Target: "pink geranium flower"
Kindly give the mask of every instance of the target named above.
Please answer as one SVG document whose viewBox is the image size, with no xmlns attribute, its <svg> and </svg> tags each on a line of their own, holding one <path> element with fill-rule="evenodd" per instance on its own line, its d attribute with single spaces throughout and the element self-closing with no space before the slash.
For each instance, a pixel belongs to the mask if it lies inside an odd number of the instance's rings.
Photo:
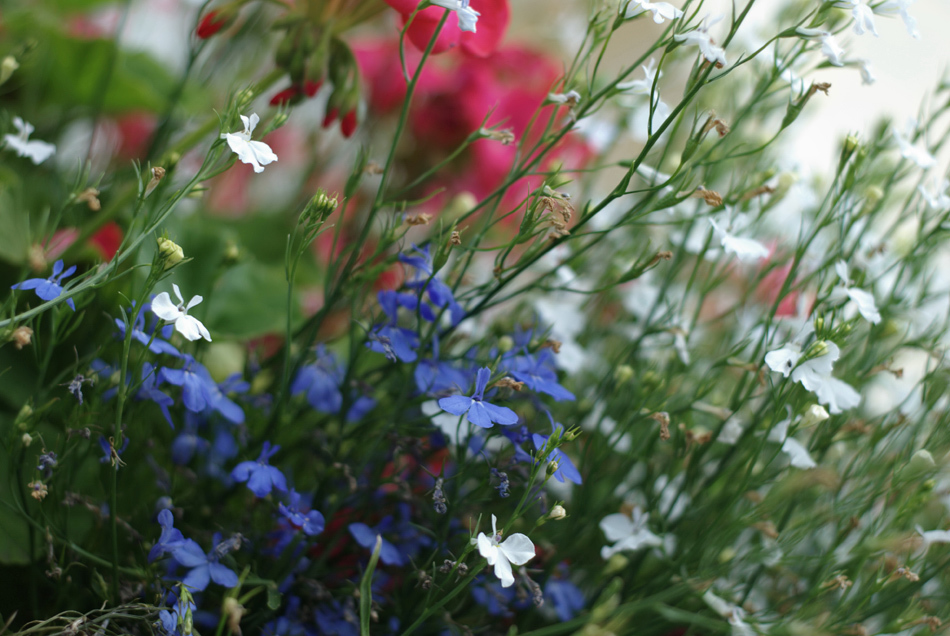
<svg viewBox="0 0 950 636">
<path fill-rule="evenodd" d="M 508 0 L 470 0 L 465 7 L 465 11 L 477 13 L 477 24 L 473 25 L 468 23 L 459 12 L 458 19 L 450 15 L 440 31 L 431 53 L 440 53 L 453 48 L 459 48 L 467 54 L 477 57 L 487 57 L 497 48 L 504 36 L 510 20 L 510 11 Z M 448 10 L 442 6 L 430 6 L 417 13 L 407 31 L 407 35 L 412 44 L 421 50 L 425 50 L 433 36 L 444 13 Z M 386 2 L 400 13 L 403 26 L 418 5 L 418 0 L 386 0 Z"/>
</svg>

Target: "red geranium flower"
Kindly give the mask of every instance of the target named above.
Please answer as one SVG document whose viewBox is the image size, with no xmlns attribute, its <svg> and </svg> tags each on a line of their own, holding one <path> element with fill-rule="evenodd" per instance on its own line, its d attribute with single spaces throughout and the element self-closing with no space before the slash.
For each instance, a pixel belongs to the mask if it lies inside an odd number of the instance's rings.
<svg viewBox="0 0 950 636">
<path fill-rule="evenodd" d="M 469 7 L 479 14 L 475 32 L 461 31 L 456 16 L 449 16 L 439 34 L 431 53 L 439 53 L 458 47 L 467 54 L 478 57 L 487 57 L 497 48 L 504 36 L 510 20 L 510 9 L 507 0 L 470 0 Z M 431 6 L 416 14 L 407 32 L 408 39 L 420 50 L 425 50 L 433 36 L 439 23 L 447 9 L 437 6 Z M 403 26 L 418 5 L 417 0 L 386 0 L 386 2 L 401 14 Z"/>
</svg>

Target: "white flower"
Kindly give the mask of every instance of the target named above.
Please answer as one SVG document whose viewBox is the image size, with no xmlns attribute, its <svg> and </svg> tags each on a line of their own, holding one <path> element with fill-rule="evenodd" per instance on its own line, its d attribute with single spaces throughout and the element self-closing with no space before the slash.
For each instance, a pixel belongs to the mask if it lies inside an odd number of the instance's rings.
<svg viewBox="0 0 950 636">
<path fill-rule="evenodd" d="M 641 66 L 645 75 L 644 79 L 634 80 L 617 84 L 616 88 L 634 95 L 648 95 L 652 92 L 654 81 L 658 79 L 656 62 L 654 58 L 650 58 L 646 66 Z M 662 77 L 662 72 L 660 72 L 658 77 Z"/>
<path fill-rule="evenodd" d="M 173 284 L 173 290 L 180 302 L 176 306 L 171 300 L 168 292 L 162 292 L 153 299 L 151 306 L 153 312 L 161 319 L 174 324 L 175 329 L 187 339 L 193 341 L 203 338 L 210 342 L 211 338 L 209 332 L 199 320 L 187 314 L 188 310 L 202 302 L 203 298 L 199 296 L 193 296 L 186 306 L 177 284 Z"/>
<path fill-rule="evenodd" d="M 914 38 L 919 39 L 920 35 L 917 29 L 916 20 L 908 13 L 907 9 L 914 0 L 887 0 L 874 8 L 875 12 L 880 15 L 890 15 L 899 14 L 904 22 L 908 33 Z"/>
<path fill-rule="evenodd" d="M 510 587 L 515 581 L 510 564 L 522 565 L 535 556 L 535 548 L 533 543 L 526 535 L 519 533 L 512 534 L 501 543 L 497 530 L 495 514 L 492 514 L 492 536 L 488 537 L 483 533 L 479 533 L 477 540 L 478 551 L 487 561 L 489 565 L 494 566 L 494 573 L 500 579 L 502 587 Z"/>
<path fill-rule="evenodd" d="M 912 161 L 919 167 L 925 170 L 933 167 L 936 163 L 935 157 L 928 152 L 925 145 L 921 144 L 915 146 L 911 144 L 909 140 L 896 130 L 893 130 L 893 135 L 899 146 L 903 157 Z"/>
<path fill-rule="evenodd" d="M 576 90 L 571 90 L 566 93 L 551 93 L 547 95 L 547 100 L 552 103 L 565 104 L 573 106 L 579 103 L 581 96 Z"/>
<path fill-rule="evenodd" d="M 817 465 L 811 457 L 806 447 L 795 439 L 789 436 L 787 432 L 791 422 L 791 417 L 776 424 L 770 432 L 767 438 L 768 441 L 782 444 L 781 450 L 789 457 L 791 465 L 797 468 L 804 469 L 808 469 L 815 468 Z"/>
<path fill-rule="evenodd" d="M 800 27 L 795 30 L 802 37 L 813 39 L 818 38 L 821 42 L 821 52 L 827 59 L 829 63 L 835 66 L 843 66 L 846 53 L 830 32 L 819 29 Z"/>
<path fill-rule="evenodd" d="M 666 20 L 673 20 L 683 16 L 683 11 L 666 2 L 651 2 L 644 0 L 633 0 L 628 7 L 627 16 L 629 18 L 635 17 L 640 14 L 649 11 L 653 13 L 653 19 L 656 24 L 661 24 Z"/>
<path fill-rule="evenodd" d="M 753 636 L 757 633 L 744 621 L 745 611 L 738 606 L 728 602 L 712 593 L 710 589 L 703 594 L 703 599 L 710 608 L 729 622 L 732 627 L 731 633 L 735 636 Z"/>
<path fill-rule="evenodd" d="M 863 85 L 871 85 L 876 81 L 870 61 L 866 59 L 862 58 L 855 61 L 858 63 Z"/>
<path fill-rule="evenodd" d="M 648 530 L 646 526 L 650 514 L 642 514 L 639 508 L 635 507 L 632 512 L 633 518 L 620 513 L 608 515 L 599 524 L 609 542 L 613 542 L 614 546 L 604 546 L 601 550 L 601 555 L 605 560 L 610 558 L 615 553 L 626 550 L 634 551 L 646 547 L 658 547 L 663 544 L 662 539 Z"/>
<path fill-rule="evenodd" d="M 723 48 L 715 45 L 708 31 L 709 27 L 722 19 L 722 15 L 711 19 L 707 16 L 703 20 L 698 29 L 685 33 L 674 35 L 674 41 L 698 46 L 705 59 L 714 64 L 720 64 L 724 66 L 727 64 L 727 59 Z"/>
<path fill-rule="evenodd" d="M 18 135 L 8 134 L 4 135 L 4 140 L 7 146 L 14 150 L 21 157 L 28 157 L 37 165 L 43 162 L 55 153 L 55 145 L 37 140 L 29 141 L 29 135 L 34 131 L 34 127 L 19 117 L 13 117 L 13 124 L 18 131 Z"/>
<path fill-rule="evenodd" d="M 458 19 L 458 26 L 460 30 L 475 33 L 477 20 L 481 14 L 469 7 L 469 0 L 431 0 L 432 4 L 445 8 L 452 11 L 455 11 Z"/>
<path fill-rule="evenodd" d="M 231 149 L 243 163 L 252 165 L 255 173 L 262 173 L 265 166 L 279 159 L 268 145 L 262 142 L 251 140 L 251 134 L 260 120 L 255 112 L 250 118 L 240 115 L 241 119 L 244 124 L 243 132 L 221 134 L 221 138 L 226 140 Z"/>
<path fill-rule="evenodd" d="M 751 239 L 737 237 L 729 233 L 718 224 L 714 219 L 710 218 L 710 223 L 713 227 L 715 233 L 720 239 L 721 244 L 725 251 L 734 253 L 740 261 L 748 261 L 753 262 L 768 256 L 769 252 L 768 248 L 756 241 Z"/>
<path fill-rule="evenodd" d="M 881 316 L 877 308 L 873 295 L 866 291 L 849 286 L 851 282 L 848 277 L 848 269 L 847 264 L 843 261 L 838 261 L 835 266 L 836 271 L 839 276 L 844 282 L 843 288 L 837 288 L 836 292 L 840 295 L 845 293 L 856 306 L 859 313 L 872 324 L 878 324 L 881 320 Z"/>
<path fill-rule="evenodd" d="M 865 0 L 839 0 L 835 5 L 841 8 L 851 8 L 854 22 L 853 27 L 854 32 L 858 35 L 862 35 L 867 32 L 871 32 L 876 38 L 878 35 L 874 22 L 874 13 Z"/>
<path fill-rule="evenodd" d="M 916 529 L 923 539 L 924 543 L 924 550 L 926 551 L 932 543 L 950 543 L 950 531 L 946 530 L 937 530 L 925 531 L 918 525 Z"/>
<path fill-rule="evenodd" d="M 947 193 L 950 188 L 950 180 L 944 179 L 940 185 L 936 187 L 933 193 L 922 184 L 918 186 L 918 191 L 926 202 L 929 208 L 936 210 L 946 210 L 950 209 L 950 194 Z"/>
<path fill-rule="evenodd" d="M 806 390 L 815 393 L 820 403 L 827 404 L 830 413 L 837 414 L 860 404 L 861 396 L 853 387 L 842 381 L 832 377 L 833 364 L 840 356 L 840 349 L 832 342 L 823 342 L 820 346 L 824 349 L 819 355 L 798 364 L 802 355 L 798 347 L 788 346 L 768 353 L 765 357 L 765 361 L 772 371 L 781 372 L 786 378 L 791 374 L 792 382 L 800 382 Z"/>
</svg>

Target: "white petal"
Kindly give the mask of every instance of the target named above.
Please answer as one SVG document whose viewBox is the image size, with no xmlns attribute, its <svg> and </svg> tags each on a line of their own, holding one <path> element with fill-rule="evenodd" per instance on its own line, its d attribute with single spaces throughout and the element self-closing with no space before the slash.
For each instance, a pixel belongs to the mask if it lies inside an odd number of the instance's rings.
<svg viewBox="0 0 950 636">
<path fill-rule="evenodd" d="M 188 341 L 194 341 L 201 338 L 203 326 L 195 317 L 182 314 L 175 323 L 175 329 L 185 337 Z"/>
<path fill-rule="evenodd" d="M 203 297 L 199 295 L 194 295 L 191 299 L 186 306 L 185 309 L 186 312 L 203 301 Z"/>
<path fill-rule="evenodd" d="M 786 418 L 775 425 L 769 433 L 767 437 L 767 441 L 775 443 L 783 443 L 787 437 L 787 432 L 791 422 L 791 418 Z"/>
<path fill-rule="evenodd" d="M 162 292 L 153 299 L 151 305 L 152 312 L 160 318 L 168 322 L 175 322 L 182 315 L 175 304 L 171 302 L 168 292 Z"/>
<path fill-rule="evenodd" d="M 800 352 L 790 347 L 785 347 L 781 349 L 769 352 L 765 357 L 765 362 L 773 372 L 780 372 L 787 378 L 797 364 L 801 356 Z"/>
<path fill-rule="evenodd" d="M 501 555 L 494 564 L 494 574 L 500 579 L 502 587 L 509 587 L 514 584 L 515 579 L 512 573 L 511 564 Z"/>
<path fill-rule="evenodd" d="M 813 460 L 804 445 L 803 445 L 792 437 L 788 437 L 784 442 L 781 450 L 789 456 L 791 465 L 797 468 L 804 469 L 816 468 L 817 464 Z"/>
<path fill-rule="evenodd" d="M 599 524 L 608 541 L 615 542 L 631 535 L 635 531 L 635 526 L 628 516 L 622 514 L 616 513 L 606 516 Z"/>
<path fill-rule="evenodd" d="M 177 284 L 172 283 L 172 287 L 173 285 L 173 290 L 180 303 L 183 303 L 183 297 Z"/>
<path fill-rule="evenodd" d="M 838 275 L 847 287 L 850 283 L 848 273 L 848 269 L 847 264 L 842 260 L 838 260 L 835 265 L 835 270 Z"/>
<path fill-rule="evenodd" d="M 532 541 L 525 535 L 521 533 L 516 533 L 511 535 L 498 546 L 501 553 L 512 563 L 516 565 L 522 565 L 531 559 L 535 557 L 535 547 Z"/>
<path fill-rule="evenodd" d="M 248 144 L 256 159 L 262 166 L 267 165 L 278 160 L 277 156 L 270 147 L 270 146 L 263 142 L 257 141 L 249 141 Z"/>
<path fill-rule="evenodd" d="M 488 560 L 489 565 L 493 565 L 497 555 L 497 549 L 483 532 L 478 534 L 477 541 L 479 552 L 482 556 Z"/>
<path fill-rule="evenodd" d="M 919 525 L 916 530 L 922 535 L 927 548 L 931 543 L 950 543 L 950 531 L 946 530 L 939 530 L 923 531 Z"/>
<path fill-rule="evenodd" d="M 876 303 L 873 295 L 864 290 L 853 288 L 847 290 L 848 295 L 857 306 L 859 313 L 867 320 L 873 324 L 878 324 L 881 320 L 881 315 L 876 307 Z"/>
<path fill-rule="evenodd" d="M 755 261 L 766 257 L 770 254 L 768 248 L 756 241 L 751 239 L 736 237 L 728 234 L 722 238 L 721 243 L 723 247 L 726 251 L 735 253 L 740 261 Z"/>
<path fill-rule="evenodd" d="M 814 392 L 818 398 L 819 402 L 823 404 L 827 404 L 829 412 L 833 414 L 837 414 L 849 409 L 853 408 L 859 405 L 861 401 L 861 395 L 855 389 L 845 382 L 833 377 L 829 376 L 825 380 Z"/>
</svg>

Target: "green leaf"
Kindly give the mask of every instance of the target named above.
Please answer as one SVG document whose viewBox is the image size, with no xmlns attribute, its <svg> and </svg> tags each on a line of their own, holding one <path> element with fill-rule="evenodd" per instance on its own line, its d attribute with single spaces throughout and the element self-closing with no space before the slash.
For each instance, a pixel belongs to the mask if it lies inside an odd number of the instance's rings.
<svg viewBox="0 0 950 636">
<path fill-rule="evenodd" d="M 372 577 L 379 559 L 382 543 L 382 539 L 381 535 L 377 535 L 376 542 L 372 555 L 360 584 L 360 618 L 361 636 L 370 636 L 370 621 L 372 597 Z"/>
<path fill-rule="evenodd" d="M 286 328 L 286 304 L 287 284 L 282 268 L 253 262 L 247 262 L 232 267 L 222 275 L 209 301 L 205 324 L 214 333 L 237 338 L 251 338 L 274 332 L 284 332 Z M 299 323 L 301 316 L 296 305 L 293 309 L 292 324 Z"/>
</svg>

